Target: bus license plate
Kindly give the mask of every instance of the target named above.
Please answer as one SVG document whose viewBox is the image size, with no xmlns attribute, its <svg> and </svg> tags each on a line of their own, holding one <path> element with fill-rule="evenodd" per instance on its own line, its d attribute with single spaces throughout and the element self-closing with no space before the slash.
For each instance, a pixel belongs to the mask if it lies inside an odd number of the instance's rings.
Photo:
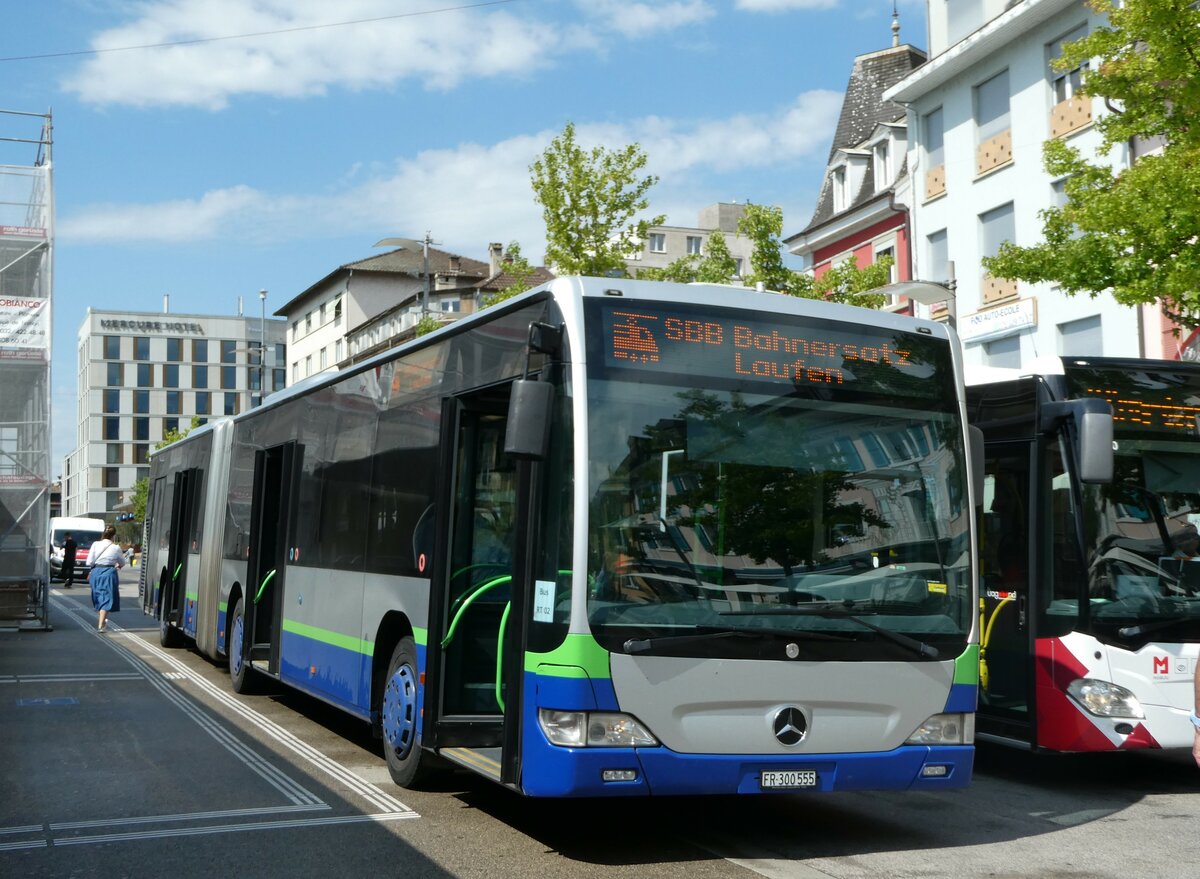
<svg viewBox="0 0 1200 879">
<path fill-rule="evenodd" d="M 766 789 L 791 789 L 816 787 L 818 782 L 818 773 L 814 770 L 795 770 L 791 771 L 762 771 L 761 776 L 761 788 Z"/>
</svg>

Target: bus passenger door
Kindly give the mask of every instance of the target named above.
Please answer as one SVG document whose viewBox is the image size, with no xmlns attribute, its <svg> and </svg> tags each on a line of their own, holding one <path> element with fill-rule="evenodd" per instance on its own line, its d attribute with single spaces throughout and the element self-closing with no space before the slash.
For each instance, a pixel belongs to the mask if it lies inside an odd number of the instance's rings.
<svg viewBox="0 0 1200 879">
<path fill-rule="evenodd" d="M 252 667 L 274 676 L 279 674 L 279 638 L 282 626 L 284 576 L 287 565 L 292 503 L 302 452 L 297 443 L 290 442 L 256 452 L 250 541 L 244 613 L 243 661 L 249 662 Z"/>
<path fill-rule="evenodd" d="M 198 500 L 199 470 L 193 468 L 176 473 L 170 516 L 170 533 L 166 564 L 161 572 L 160 620 L 163 625 L 182 626 L 187 608 L 186 596 L 187 566 L 196 505 Z M 194 616 L 190 633 L 194 634 Z"/>
<path fill-rule="evenodd" d="M 978 721 L 980 734 L 1026 743 L 1031 742 L 1031 697 L 1033 658 L 1031 634 L 1030 573 L 1031 483 L 1030 468 L 1031 444 L 1021 443 L 988 444 L 985 454 L 985 482 L 984 503 L 980 524 L 981 586 L 981 673 Z"/>
<path fill-rule="evenodd" d="M 148 524 L 145 533 L 154 543 L 147 541 L 143 546 L 140 574 L 143 610 L 147 615 L 160 619 L 164 618 L 161 610 L 163 589 L 166 584 L 166 560 L 169 554 L 170 531 L 164 519 L 168 490 L 168 479 L 164 476 L 157 476 L 149 488 L 146 519 Z"/>
<path fill-rule="evenodd" d="M 520 475 L 528 470 L 503 453 L 509 390 L 508 385 L 447 402 L 443 412 L 443 461 L 450 476 L 443 491 L 437 545 L 447 549 L 436 554 L 431 598 L 426 709 L 425 743 L 434 745 L 444 757 L 505 784 L 514 785 L 519 781 L 519 725 L 526 612 L 518 584 L 522 565 L 517 555 L 519 506 L 525 493 Z"/>
</svg>

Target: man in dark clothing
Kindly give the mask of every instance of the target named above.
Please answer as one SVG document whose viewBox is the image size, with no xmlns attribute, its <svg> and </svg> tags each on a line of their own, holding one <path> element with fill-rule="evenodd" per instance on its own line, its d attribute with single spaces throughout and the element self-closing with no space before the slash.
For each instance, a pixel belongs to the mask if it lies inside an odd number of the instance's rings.
<svg viewBox="0 0 1200 879">
<path fill-rule="evenodd" d="M 64 588 L 71 588 L 73 580 L 74 570 L 76 559 L 77 544 L 70 532 L 66 532 L 64 536 L 63 549 L 63 559 L 61 569 L 61 574 L 64 581 Z"/>
</svg>

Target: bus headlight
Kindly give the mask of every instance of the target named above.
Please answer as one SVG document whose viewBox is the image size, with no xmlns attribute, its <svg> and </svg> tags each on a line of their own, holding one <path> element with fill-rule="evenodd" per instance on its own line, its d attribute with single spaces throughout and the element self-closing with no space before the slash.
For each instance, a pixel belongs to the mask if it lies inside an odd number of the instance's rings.
<svg viewBox="0 0 1200 879">
<path fill-rule="evenodd" d="M 1094 679 L 1081 678 L 1073 681 L 1067 686 L 1067 693 L 1087 711 L 1095 716 L 1110 717 L 1144 718 L 1144 713 L 1136 696 L 1129 690 L 1113 683 Z"/>
<path fill-rule="evenodd" d="M 960 745 L 973 744 L 975 713 L 945 713 L 931 716 L 915 730 L 905 744 L 944 745 Z"/>
<path fill-rule="evenodd" d="M 553 744 L 565 747 L 629 747 L 658 745 L 657 739 L 638 721 L 629 715 L 618 713 L 561 711 L 549 709 L 539 709 L 539 724 L 547 738 Z"/>
</svg>

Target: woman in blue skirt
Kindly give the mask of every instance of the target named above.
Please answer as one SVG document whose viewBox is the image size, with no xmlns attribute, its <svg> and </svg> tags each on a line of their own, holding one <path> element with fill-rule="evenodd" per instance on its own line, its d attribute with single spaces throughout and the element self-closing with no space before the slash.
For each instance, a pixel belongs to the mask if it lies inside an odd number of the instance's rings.
<svg viewBox="0 0 1200 879">
<path fill-rule="evenodd" d="M 110 525 L 105 528 L 101 540 L 92 544 L 87 557 L 87 564 L 93 569 L 89 578 L 94 609 L 98 610 L 98 632 L 103 633 L 107 632 L 107 617 L 110 612 L 120 611 L 119 581 L 117 570 L 125 565 L 124 555 L 113 539 L 115 535 L 115 527 Z"/>
</svg>

